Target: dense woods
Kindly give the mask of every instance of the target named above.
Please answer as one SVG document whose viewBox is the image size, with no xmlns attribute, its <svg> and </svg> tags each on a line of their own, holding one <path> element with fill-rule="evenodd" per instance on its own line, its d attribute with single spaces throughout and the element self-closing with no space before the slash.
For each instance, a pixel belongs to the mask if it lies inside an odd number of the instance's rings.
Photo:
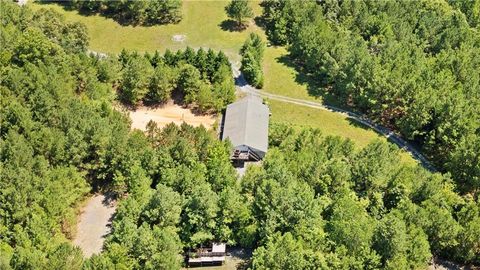
<svg viewBox="0 0 480 270">
<path fill-rule="evenodd" d="M 263 88 L 264 78 L 262 67 L 262 60 L 265 48 L 265 44 L 264 43 L 259 35 L 255 33 L 251 33 L 241 48 L 240 53 L 242 57 L 241 64 L 241 70 L 247 81 L 253 86 L 259 88 Z"/>
<path fill-rule="evenodd" d="M 178 127 L 172 124 L 162 129 L 151 123 L 145 136 L 136 134 L 143 143 L 137 143 L 136 156 L 139 160 L 121 190 L 128 193 L 128 197 L 122 201 L 114 221 L 113 232 L 106 245 L 107 249 L 102 255 L 93 257 L 87 264 L 93 269 L 106 265 L 142 269 L 176 269 L 182 264 L 178 252 L 213 240 L 255 249 L 251 267 L 257 269 L 413 269 L 426 267 L 432 255 L 464 262 L 478 262 L 480 229 L 480 204 L 470 196 L 462 197 L 455 192 L 455 187 L 450 177 L 430 173 L 421 168 L 402 165 L 396 147 L 383 142 L 375 142 L 360 151 L 355 151 L 353 142 L 335 137 L 324 136 L 317 130 L 308 128 L 296 130 L 284 125 L 273 125 L 271 129 L 270 151 L 262 166 L 252 166 L 239 182 L 229 161 L 229 146 L 217 140 L 214 133 L 184 125 Z"/>
<path fill-rule="evenodd" d="M 402 164 L 396 146 L 378 140 L 358 151 L 351 141 L 323 135 L 319 130 L 271 124 L 269 140 L 270 148 L 264 163 L 249 168 L 243 178 L 238 179 L 229 159 L 231 147 L 228 143 L 219 141 L 216 132 L 200 127 L 168 125 L 162 129 L 151 121 L 145 133 L 131 129 L 127 117 L 113 108 L 116 87 L 122 97 L 133 97 L 134 102 L 147 99 L 162 102 L 177 89 L 185 94 L 184 100 L 201 104 L 201 88 L 212 89 L 217 85 L 230 89 L 231 71 L 222 52 L 188 50 L 140 55 L 134 52 L 123 52 L 117 57 L 96 57 L 87 55 L 88 40 L 84 26 L 65 22 L 61 15 L 44 9 L 35 12 L 0 0 L 2 14 L 0 34 L 0 116 L 0 269 L 179 269 L 183 262 L 181 253 L 208 241 L 226 241 L 228 245 L 253 248 L 252 269 L 420 269 L 426 267 L 432 255 L 464 263 L 480 263 L 480 201 L 471 194 L 459 195 L 456 184 L 448 174 L 431 173 L 418 166 Z M 120 202 L 103 252 L 88 259 L 68 240 L 74 234 L 75 206 L 94 188 L 110 190 L 116 194 Z M 463 146 L 472 150 L 462 152 L 457 161 L 468 167 L 473 165 L 462 158 L 478 154 L 467 139 Z"/>
<path fill-rule="evenodd" d="M 452 6 L 442 1 L 289 1 L 265 0 L 263 4 L 267 35 L 273 44 L 287 45 L 297 68 L 306 74 L 312 94 L 327 96 L 368 115 L 371 119 L 394 128 L 419 145 L 442 170 L 450 172 L 457 183 L 460 191 L 477 193 L 480 189 L 480 74 L 480 35 L 478 31 L 478 1 L 451 1 Z"/>
<path fill-rule="evenodd" d="M 113 98 L 111 85 L 102 81 L 100 69 L 95 60 L 84 55 L 88 42 L 84 25 L 66 23 L 59 14 L 48 10 L 31 11 L 27 8 L 19 8 L 16 4 L 0 1 L 2 13 L 1 26 L 0 94 L 1 98 L 0 116 L 0 269 L 79 269 L 83 263 L 82 253 L 78 248 L 74 248 L 67 239 L 74 234 L 76 215 L 73 207 L 96 185 L 110 183 L 114 175 L 122 174 L 122 169 L 113 164 L 121 163 L 129 146 L 129 125 L 125 117 L 112 109 L 111 102 Z"/>
<path fill-rule="evenodd" d="M 174 96 L 180 97 L 185 104 L 194 106 L 201 112 L 213 111 L 218 112 L 234 100 L 235 96 L 234 82 L 230 64 L 227 57 L 221 51 L 217 53 L 210 49 L 206 51 L 201 48 L 195 52 L 192 48 L 188 47 L 184 51 L 180 50 L 174 53 L 167 49 L 163 56 L 157 51 L 153 54 L 140 55 L 136 52 L 122 51 L 118 57 L 119 72 L 120 76 L 118 84 L 120 99 L 127 103 L 136 106 L 141 100 L 145 103 L 164 103 Z"/>
<path fill-rule="evenodd" d="M 70 8 L 76 9 L 83 13 L 92 14 L 98 13 L 108 17 L 111 17 L 122 24 L 145 25 L 165 24 L 174 23 L 178 23 L 182 18 L 181 8 L 182 4 L 181 0 L 138 0 L 134 1 L 126 0 L 109 1 L 89 0 L 71 0 L 69 1 L 60 3 Z M 44 2 L 51 2 L 48 0 Z"/>
</svg>

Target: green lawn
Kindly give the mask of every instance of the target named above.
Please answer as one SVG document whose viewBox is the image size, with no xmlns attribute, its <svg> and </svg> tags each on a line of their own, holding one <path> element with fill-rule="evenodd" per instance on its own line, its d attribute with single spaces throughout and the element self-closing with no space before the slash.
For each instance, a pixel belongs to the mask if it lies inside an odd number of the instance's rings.
<svg viewBox="0 0 480 270">
<path fill-rule="evenodd" d="M 203 47 L 209 47 L 223 51 L 234 60 L 239 60 L 238 51 L 250 32 L 257 32 L 265 38 L 263 30 L 254 24 L 254 20 L 250 20 L 250 26 L 244 31 L 240 32 L 224 30 L 221 25 L 227 18 L 224 8 L 229 1 L 188 1 L 184 0 L 182 8 L 183 18 L 181 22 L 175 25 L 164 25 L 147 27 L 139 26 L 122 26 L 112 19 L 98 15 L 84 16 L 75 11 L 69 11 L 57 4 L 49 4 L 29 3 L 30 8 L 37 9 L 44 7 L 52 8 L 65 15 L 67 20 L 83 22 L 87 26 L 90 37 L 90 49 L 100 52 L 117 53 L 124 49 L 143 51 L 149 51 L 170 49 L 175 50 L 190 46 L 194 48 Z M 299 126 L 311 126 L 320 128 L 326 135 L 336 135 L 352 139 L 358 147 L 363 147 L 373 140 L 378 138 L 385 139 L 372 130 L 354 125 L 341 115 L 326 111 L 271 100 L 272 121 L 289 123 Z M 288 62 L 287 51 L 284 47 L 266 47 L 263 65 L 265 74 L 264 91 L 292 97 L 322 102 L 322 99 L 311 96 L 308 92 L 306 78 L 301 76 Z M 252 3 L 256 17 L 261 14 L 260 2 L 256 1 Z M 172 40 L 172 35 L 185 35 L 187 39 L 183 42 L 176 42 Z M 402 157 L 406 162 L 413 163 L 413 159 L 405 153 Z"/>
<path fill-rule="evenodd" d="M 54 4 L 41 4 L 35 3 L 29 4 L 34 10 L 43 7 L 52 8 L 64 14 L 68 21 L 81 21 L 87 26 L 90 37 L 90 47 L 93 51 L 116 53 L 120 52 L 123 48 L 131 50 L 145 51 L 164 50 L 168 48 L 175 50 L 189 46 L 196 48 L 201 47 L 208 47 L 225 51 L 229 56 L 238 59 L 238 52 L 249 33 L 254 31 L 263 35 L 263 31 L 251 19 L 249 28 L 242 32 L 223 30 L 221 25 L 227 18 L 224 8 L 229 1 L 183 1 L 182 10 L 183 18 L 181 23 L 146 27 L 142 26 L 123 26 L 112 19 L 98 15 L 84 16 L 75 11 L 65 10 L 62 6 Z M 261 14 L 260 2 L 253 2 L 252 6 L 256 16 Z M 178 42 L 172 40 L 173 35 L 186 35 L 186 41 Z"/>
<path fill-rule="evenodd" d="M 317 98 L 309 95 L 306 83 L 297 82 L 298 73 L 294 68 L 290 67 L 285 64 L 285 60 L 288 53 L 285 47 L 266 47 L 263 63 L 263 69 L 265 76 L 264 86 L 263 91 L 290 97 L 311 100 L 322 101 L 321 97 Z"/>
</svg>

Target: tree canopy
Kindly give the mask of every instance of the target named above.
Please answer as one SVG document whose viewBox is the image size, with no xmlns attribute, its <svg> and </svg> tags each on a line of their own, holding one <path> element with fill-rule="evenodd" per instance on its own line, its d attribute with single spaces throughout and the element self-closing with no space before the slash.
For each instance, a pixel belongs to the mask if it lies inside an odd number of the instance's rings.
<svg viewBox="0 0 480 270">
<path fill-rule="evenodd" d="M 245 27 L 244 24 L 246 19 L 252 18 L 254 16 L 253 11 L 248 2 L 248 0 L 232 0 L 225 8 L 225 10 L 229 18 L 233 19 L 237 24 L 237 27 Z"/>
<path fill-rule="evenodd" d="M 112 17 L 121 24 L 146 25 L 167 24 L 180 22 L 182 18 L 182 14 L 181 10 L 182 4 L 182 0 L 138 0 L 134 1 L 124 0 L 113 1 L 77 0 L 73 0 L 62 3 L 64 5 L 68 8 L 76 9 L 83 13 L 92 14 L 98 13 L 108 17 Z"/>
<path fill-rule="evenodd" d="M 461 192 L 478 194 L 479 184 L 480 153 L 478 149 L 480 124 L 479 72 L 480 68 L 480 35 L 478 31 L 478 1 L 369 1 L 289 1 L 267 0 L 262 3 L 264 10 L 263 16 L 266 26 L 266 33 L 273 44 L 288 46 L 293 64 L 302 72 L 309 83 L 310 92 L 330 97 L 366 115 L 375 121 L 392 128 L 421 147 L 424 153 L 444 172 L 450 172 Z"/>
<path fill-rule="evenodd" d="M 253 249 L 250 269 L 416 269 L 426 267 L 433 255 L 463 263 L 480 263 L 480 200 L 473 194 L 460 194 L 450 174 L 431 173 L 417 165 L 407 165 L 401 162 L 398 148 L 386 142 L 376 141 L 361 149 L 356 149 L 351 141 L 323 135 L 319 129 L 270 124 L 269 152 L 261 164 L 249 166 L 240 179 L 229 159 L 233 147 L 227 142 L 218 140 L 216 131 L 184 124 L 178 126 L 170 124 L 161 129 L 151 121 L 146 132 L 131 130 L 127 116 L 114 109 L 115 89 L 140 99 L 163 97 L 177 84 L 196 102 L 208 93 L 224 98 L 231 82 L 231 73 L 225 55 L 221 52 L 187 49 L 183 51 L 140 55 L 134 52 L 104 58 L 87 54 L 84 47 L 71 44 L 88 44 L 85 35 L 77 33 L 81 26 L 66 23 L 62 15 L 46 10 L 33 11 L 12 3 L 0 1 L 0 9 L 5 12 L 1 22 L 0 75 L 0 269 L 178 269 L 182 267 L 182 253 L 213 240 Z M 90 191 L 99 187 L 109 190 L 118 196 L 119 205 L 102 253 L 87 259 L 69 240 L 74 234 L 75 208 Z M 458 162 L 465 162 L 477 154 L 474 150 L 457 153 Z M 67 40 L 57 37 L 56 30 L 66 33 Z M 186 75 L 174 79 L 176 69 Z M 471 147 L 470 141 L 463 141 L 466 147 Z M 59 24 L 44 23 L 48 19 Z"/>
</svg>

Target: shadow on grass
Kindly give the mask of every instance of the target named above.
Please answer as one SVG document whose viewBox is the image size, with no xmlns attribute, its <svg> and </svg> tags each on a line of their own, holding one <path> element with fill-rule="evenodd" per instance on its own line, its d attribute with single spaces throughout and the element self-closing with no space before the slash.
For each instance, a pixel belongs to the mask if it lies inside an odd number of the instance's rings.
<svg viewBox="0 0 480 270">
<path fill-rule="evenodd" d="M 347 118 L 346 120 L 348 121 L 349 125 L 354 127 L 364 129 L 371 130 L 380 135 L 382 135 L 381 133 L 374 129 L 366 125 L 365 124 L 351 118 Z"/>
<path fill-rule="evenodd" d="M 254 21 L 257 26 L 261 28 L 265 31 L 266 29 L 266 22 L 263 16 L 258 16 L 254 18 Z"/>
<path fill-rule="evenodd" d="M 151 22 L 147 21 L 141 22 L 133 18 L 129 17 L 127 13 L 123 13 L 113 12 L 104 7 L 98 7 L 97 6 L 95 10 L 91 10 L 82 8 L 77 8 L 69 1 L 37 1 L 34 3 L 42 5 L 54 4 L 58 5 L 66 11 L 78 12 L 79 15 L 86 16 L 94 16 L 98 15 L 103 17 L 108 18 L 113 20 L 122 26 L 132 26 L 136 27 L 139 26 L 146 27 L 150 27 L 158 25 L 175 24 L 180 21 L 170 22 Z"/>
<path fill-rule="evenodd" d="M 223 31 L 236 32 L 240 32 L 246 29 L 247 28 L 246 25 L 243 24 L 239 25 L 236 21 L 229 19 L 222 21 L 219 25 L 219 26 Z"/>
<path fill-rule="evenodd" d="M 301 85 L 306 85 L 307 87 L 308 94 L 313 97 L 322 98 L 325 102 L 327 104 L 335 106 L 342 108 L 348 108 L 341 102 L 341 98 L 335 95 L 329 90 L 330 86 L 326 83 L 325 78 L 320 78 L 316 75 L 306 71 L 304 67 L 299 63 L 294 60 L 289 54 L 288 54 L 277 57 L 276 60 L 277 62 L 295 70 L 295 82 Z"/>
</svg>

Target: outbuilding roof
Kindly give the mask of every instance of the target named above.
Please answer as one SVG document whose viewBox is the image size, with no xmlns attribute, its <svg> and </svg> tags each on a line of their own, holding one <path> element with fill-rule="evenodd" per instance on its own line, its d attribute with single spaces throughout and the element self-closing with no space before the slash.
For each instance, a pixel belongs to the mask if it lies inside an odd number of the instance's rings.
<svg viewBox="0 0 480 270">
<path fill-rule="evenodd" d="M 269 109 L 259 97 L 249 96 L 237 102 L 228 105 L 226 110 L 223 128 L 222 140 L 229 138 L 234 147 L 244 145 L 266 153 L 268 148 L 268 136 L 269 114 Z"/>
</svg>

